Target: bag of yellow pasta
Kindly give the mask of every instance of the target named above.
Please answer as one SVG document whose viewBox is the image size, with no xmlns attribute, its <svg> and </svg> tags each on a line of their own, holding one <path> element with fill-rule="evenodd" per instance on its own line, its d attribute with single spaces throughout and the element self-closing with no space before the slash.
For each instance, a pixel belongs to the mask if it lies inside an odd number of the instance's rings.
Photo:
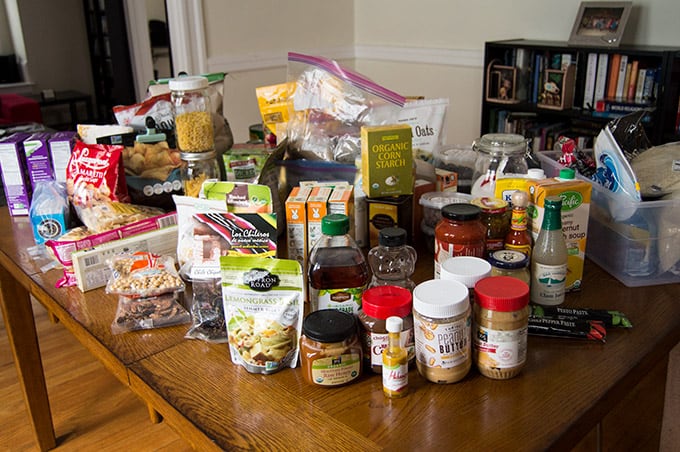
<svg viewBox="0 0 680 452">
<path fill-rule="evenodd" d="M 220 258 L 222 281 L 222 292 L 228 339 L 232 362 L 245 367 L 251 373 L 271 374 L 287 367 L 296 368 L 299 351 L 299 337 L 302 324 L 304 300 L 303 293 L 304 282 L 300 264 L 295 260 L 254 257 L 236 257 L 226 256 Z"/>
</svg>

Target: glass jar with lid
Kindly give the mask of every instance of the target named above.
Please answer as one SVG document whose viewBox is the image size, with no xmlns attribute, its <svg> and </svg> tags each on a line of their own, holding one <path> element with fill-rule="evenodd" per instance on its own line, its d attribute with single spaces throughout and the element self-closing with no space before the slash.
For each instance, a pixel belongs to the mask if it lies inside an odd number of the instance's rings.
<svg viewBox="0 0 680 452">
<path fill-rule="evenodd" d="M 216 157 L 216 151 L 211 151 L 198 153 L 184 152 L 180 153 L 180 157 L 184 162 L 181 171 L 180 176 L 185 196 L 198 197 L 203 183 L 208 180 L 218 180 L 220 175 L 219 168 Z"/>
<path fill-rule="evenodd" d="M 207 78 L 199 76 L 184 76 L 169 80 L 169 88 L 171 92 L 171 100 L 173 107 L 177 145 L 180 151 L 186 153 L 208 152 L 214 150 L 214 136 L 210 100 L 207 90 L 209 83 Z"/>
<path fill-rule="evenodd" d="M 527 147 L 527 140 L 524 136 L 516 134 L 495 133 L 484 135 L 473 143 L 473 148 L 477 153 L 471 193 L 473 197 L 494 196 L 496 178 L 517 176 L 526 177 L 528 166 L 526 159 Z"/>
</svg>

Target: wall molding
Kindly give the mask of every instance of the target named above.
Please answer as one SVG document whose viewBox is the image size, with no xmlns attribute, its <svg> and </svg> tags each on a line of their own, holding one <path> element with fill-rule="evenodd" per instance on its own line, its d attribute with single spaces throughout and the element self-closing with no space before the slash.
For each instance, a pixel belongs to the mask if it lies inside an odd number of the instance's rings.
<svg viewBox="0 0 680 452">
<path fill-rule="evenodd" d="M 338 60 L 354 59 L 384 61 L 412 64 L 427 64 L 479 68 L 483 67 L 483 50 L 425 48 L 398 47 L 388 46 L 374 46 L 358 45 L 353 47 L 345 47 L 318 49 L 294 50 L 303 53 L 308 53 Z M 236 56 L 222 55 L 206 59 L 208 72 L 234 72 L 260 70 L 287 66 L 287 53 L 276 52 L 262 52 Z"/>
</svg>

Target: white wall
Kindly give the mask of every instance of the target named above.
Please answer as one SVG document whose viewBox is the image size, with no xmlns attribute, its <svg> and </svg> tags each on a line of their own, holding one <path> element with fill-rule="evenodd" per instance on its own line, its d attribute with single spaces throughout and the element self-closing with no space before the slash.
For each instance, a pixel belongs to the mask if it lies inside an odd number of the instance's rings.
<svg viewBox="0 0 680 452">
<path fill-rule="evenodd" d="M 286 53 L 291 50 L 337 59 L 379 83 L 402 94 L 449 98 L 451 102 L 446 127 L 448 142 L 469 142 L 479 136 L 482 89 L 482 62 L 484 41 L 514 38 L 568 40 L 581 0 L 517 0 L 511 3 L 492 0 L 465 1 L 461 0 L 344 0 L 332 2 L 308 0 L 299 1 L 252 0 L 247 3 L 235 0 L 203 0 L 208 70 L 230 72 L 226 83 L 225 110 L 237 142 L 248 140 L 248 126 L 260 121 L 254 90 L 258 86 L 286 81 Z M 638 44 L 680 46 L 680 3 L 676 0 L 636 0 L 623 41 Z"/>
</svg>

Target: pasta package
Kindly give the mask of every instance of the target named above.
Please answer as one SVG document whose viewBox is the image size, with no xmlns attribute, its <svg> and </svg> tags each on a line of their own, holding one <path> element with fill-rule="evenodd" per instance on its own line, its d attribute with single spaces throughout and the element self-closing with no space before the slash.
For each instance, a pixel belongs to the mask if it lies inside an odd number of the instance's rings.
<svg viewBox="0 0 680 452">
<path fill-rule="evenodd" d="M 232 363 L 245 367 L 250 373 L 271 374 L 287 367 L 296 368 L 299 352 L 299 340 L 303 317 L 304 295 L 304 283 L 301 265 L 296 260 L 282 259 L 273 259 L 258 257 L 237 257 L 225 256 L 220 259 L 223 304 Z"/>
</svg>

